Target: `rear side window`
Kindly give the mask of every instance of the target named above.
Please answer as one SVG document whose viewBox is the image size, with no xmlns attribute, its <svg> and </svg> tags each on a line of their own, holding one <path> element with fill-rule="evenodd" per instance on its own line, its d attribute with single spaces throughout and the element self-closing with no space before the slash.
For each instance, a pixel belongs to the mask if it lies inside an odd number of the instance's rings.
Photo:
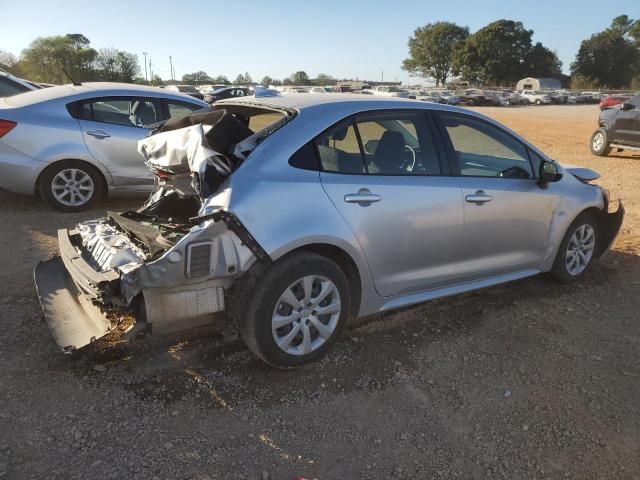
<svg viewBox="0 0 640 480">
<path fill-rule="evenodd" d="M 76 116 L 81 119 L 104 123 L 113 124 L 131 127 L 144 127 L 163 120 L 158 104 L 151 99 L 129 98 L 102 98 L 90 100 L 76 105 Z"/>
<path fill-rule="evenodd" d="M 167 101 L 168 112 L 169 118 L 178 118 L 183 117 L 203 108 L 204 107 L 183 102 Z"/>
<path fill-rule="evenodd" d="M 354 174 L 361 174 L 365 173 L 364 164 L 355 128 L 353 122 L 339 124 L 321 136 L 316 141 L 316 146 L 323 171 Z"/>
<path fill-rule="evenodd" d="M 338 124 L 319 136 L 315 141 L 319 159 L 323 171 L 346 174 L 361 174 L 395 176 L 422 175 L 438 175 L 442 173 L 440 158 L 427 118 L 423 112 L 380 112 L 358 115 L 351 121 Z"/>
<path fill-rule="evenodd" d="M 30 90 L 24 86 L 14 82 L 8 79 L 0 77 L 0 97 L 6 97 L 11 96 L 28 91 Z"/>
</svg>

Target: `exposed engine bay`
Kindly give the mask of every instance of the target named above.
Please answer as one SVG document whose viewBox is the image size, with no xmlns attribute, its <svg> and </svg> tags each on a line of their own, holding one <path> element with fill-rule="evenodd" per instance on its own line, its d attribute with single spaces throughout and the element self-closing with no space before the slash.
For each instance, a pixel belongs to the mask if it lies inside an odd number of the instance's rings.
<svg viewBox="0 0 640 480">
<path fill-rule="evenodd" d="M 118 322 L 116 312 L 130 312 L 136 316 L 135 331 L 151 330 L 155 333 L 165 333 L 210 323 L 212 315 L 225 310 L 225 290 L 256 261 L 270 261 L 266 254 L 231 211 L 227 211 L 227 180 L 261 140 L 291 119 L 286 114 L 269 127 L 256 132 L 249 128 L 250 116 L 264 113 L 253 107 L 238 105 L 236 113 L 225 109 L 209 110 L 170 120 L 154 129 L 150 136 L 139 142 L 138 150 L 155 176 L 154 192 L 138 210 L 120 213 L 108 212 L 106 217 L 79 223 L 74 230 L 59 230 L 60 257 L 39 264 L 35 273 L 41 303 L 56 341 L 65 352 L 71 352 L 88 344 L 109 332 Z"/>
</svg>

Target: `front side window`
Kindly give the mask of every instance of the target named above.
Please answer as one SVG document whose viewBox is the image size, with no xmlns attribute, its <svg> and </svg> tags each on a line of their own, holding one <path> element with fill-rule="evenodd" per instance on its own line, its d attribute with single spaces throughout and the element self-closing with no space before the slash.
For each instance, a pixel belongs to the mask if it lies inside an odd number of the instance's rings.
<svg viewBox="0 0 640 480">
<path fill-rule="evenodd" d="M 469 116 L 449 113 L 439 113 L 452 144 L 458 169 L 461 176 L 480 176 L 525 179 L 534 178 L 533 171 L 525 147 L 509 134 L 486 122 Z"/>
<path fill-rule="evenodd" d="M 84 103 L 80 108 L 80 118 L 87 120 L 92 120 L 98 122 L 134 127 L 143 127 L 160 121 L 162 118 L 153 101 L 149 100 L 133 98 L 103 98 Z"/>
</svg>

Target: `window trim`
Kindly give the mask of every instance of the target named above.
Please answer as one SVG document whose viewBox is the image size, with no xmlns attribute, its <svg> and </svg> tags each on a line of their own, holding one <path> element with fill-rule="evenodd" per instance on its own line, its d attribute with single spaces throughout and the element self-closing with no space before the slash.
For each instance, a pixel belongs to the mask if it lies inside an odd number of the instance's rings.
<svg viewBox="0 0 640 480">
<path fill-rule="evenodd" d="M 452 176 L 464 178 L 478 178 L 489 179 L 493 178 L 500 179 L 513 180 L 538 181 L 538 172 L 536 172 L 529 153 L 530 147 L 524 142 L 502 127 L 479 117 L 455 111 L 448 111 L 435 111 L 435 119 L 442 139 Z M 526 158 L 533 173 L 531 178 L 522 179 L 515 178 L 491 176 L 475 175 L 462 175 L 457 160 L 454 147 L 443 120 L 441 116 L 443 114 L 452 115 L 467 119 L 475 120 L 486 125 L 497 129 L 502 133 L 510 138 L 522 147 L 526 153 Z"/>
<path fill-rule="evenodd" d="M 437 123 L 430 109 L 418 109 L 414 108 L 406 109 L 396 109 L 386 109 L 364 110 L 350 115 L 336 122 L 327 128 L 310 140 L 314 146 L 317 158 L 319 171 L 330 174 L 370 176 L 381 177 L 449 177 L 453 176 L 453 171 L 450 167 L 446 150 L 442 145 L 441 135 L 438 131 Z M 363 117 L 387 116 L 397 114 L 409 116 L 413 115 L 422 117 L 425 122 L 426 130 L 423 135 L 427 134 L 434 143 L 440 169 L 440 174 L 405 174 L 401 173 L 397 174 L 391 174 L 369 173 L 361 137 L 357 124 L 358 120 Z M 317 140 L 328 132 L 343 124 L 348 128 L 349 124 L 353 126 L 355 131 L 359 146 L 361 159 L 363 166 L 364 173 L 352 173 L 326 170 L 323 168 L 322 161 L 318 148 Z M 418 135 L 418 142 L 420 142 L 420 135 Z"/>
<path fill-rule="evenodd" d="M 163 98 L 155 97 L 116 95 L 112 96 L 109 95 L 105 96 L 101 96 L 81 99 L 67 104 L 67 109 L 72 116 L 78 120 L 89 121 L 102 124 L 149 130 L 149 129 L 142 126 L 130 125 L 126 125 L 119 123 L 106 122 L 94 119 L 92 103 L 102 101 L 147 101 L 152 102 L 157 112 L 164 116 L 164 113 L 162 103 Z M 84 119 L 79 116 L 83 105 L 88 103 L 90 105 L 91 113 L 91 119 Z M 163 122 L 164 119 L 158 120 Z"/>
</svg>

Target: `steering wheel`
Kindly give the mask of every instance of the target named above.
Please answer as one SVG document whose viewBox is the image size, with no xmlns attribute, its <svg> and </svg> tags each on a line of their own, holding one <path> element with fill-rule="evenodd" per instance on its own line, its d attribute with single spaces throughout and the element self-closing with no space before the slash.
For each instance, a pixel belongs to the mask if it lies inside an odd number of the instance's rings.
<svg viewBox="0 0 640 480">
<path fill-rule="evenodd" d="M 530 178 L 530 174 L 524 169 L 518 166 L 513 166 L 509 168 L 499 172 L 497 175 L 498 177 L 518 179 L 526 179 Z"/>
<path fill-rule="evenodd" d="M 401 170 L 405 171 L 412 172 L 415 167 L 416 163 L 416 158 L 417 158 L 415 150 L 410 146 L 409 145 L 405 145 L 405 151 L 407 151 L 411 153 L 411 159 L 409 160 L 405 160 L 401 166 Z"/>
</svg>

